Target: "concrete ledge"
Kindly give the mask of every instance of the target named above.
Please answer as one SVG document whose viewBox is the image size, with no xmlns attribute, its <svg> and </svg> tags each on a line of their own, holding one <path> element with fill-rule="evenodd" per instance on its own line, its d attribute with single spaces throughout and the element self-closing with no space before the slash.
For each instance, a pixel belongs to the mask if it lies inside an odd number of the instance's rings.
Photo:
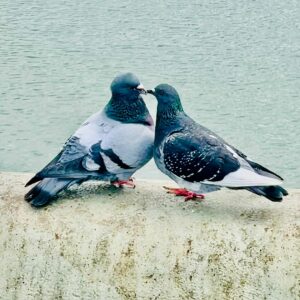
<svg viewBox="0 0 300 300">
<path fill-rule="evenodd" d="M 0 258 L 0 299 L 7 299 L 166 299 L 299 299 L 299 250 L 300 224 L 299 220 L 300 194 L 298 190 L 289 191 L 291 195 L 282 203 L 274 203 L 246 192 L 238 192 L 226 190 L 209 195 L 204 203 L 184 203 L 181 199 L 165 194 L 161 183 L 138 181 L 136 190 L 128 189 L 119 190 L 104 184 L 92 183 L 68 192 L 54 204 L 46 208 L 38 210 L 32 208 L 22 199 L 25 192 L 24 183 L 30 178 L 29 174 L 0 173 Z"/>
</svg>

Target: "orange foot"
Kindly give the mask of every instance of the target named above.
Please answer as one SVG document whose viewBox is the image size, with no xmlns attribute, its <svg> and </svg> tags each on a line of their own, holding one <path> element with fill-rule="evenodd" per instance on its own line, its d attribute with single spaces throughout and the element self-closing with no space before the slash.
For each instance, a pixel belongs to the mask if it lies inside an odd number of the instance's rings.
<svg viewBox="0 0 300 300">
<path fill-rule="evenodd" d="M 172 188 L 164 186 L 162 187 L 167 190 L 167 193 L 174 194 L 177 196 L 184 196 L 185 198 L 185 202 L 188 201 L 198 199 L 204 199 L 205 197 L 206 196 L 202 194 L 198 194 L 187 190 L 183 188 Z"/>
<path fill-rule="evenodd" d="M 118 188 L 125 186 L 129 187 L 134 189 L 136 186 L 133 180 L 133 178 L 131 178 L 127 180 L 119 180 L 111 182 L 111 184 L 115 186 L 116 187 L 120 187 Z"/>
</svg>

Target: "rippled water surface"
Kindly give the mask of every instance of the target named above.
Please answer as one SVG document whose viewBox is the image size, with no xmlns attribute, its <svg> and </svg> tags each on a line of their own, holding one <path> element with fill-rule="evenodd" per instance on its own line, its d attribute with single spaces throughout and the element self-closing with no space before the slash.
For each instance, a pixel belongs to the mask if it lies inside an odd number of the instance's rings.
<svg viewBox="0 0 300 300">
<path fill-rule="evenodd" d="M 199 122 L 215 131 L 254 159 L 284 176 L 288 187 L 300 187 L 300 140 L 299 119 L 300 69 L 299 2 L 290 0 L 248 1 L 117 1 L 113 0 L 95 1 L 14 1 L 2 0 L 0 6 L 0 170 L 15 171 L 38 171 L 57 153 L 64 142 L 83 120 L 103 106 L 110 96 L 109 85 L 113 77 L 121 71 L 131 71 L 137 74 L 146 87 L 150 88 L 164 81 L 173 85 L 180 91 L 185 110 Z M 149 178 L 163 178 L 151 163 L 136 176 Z M 146 102 L 155 114 L 155 100 L 147 95 Z"/>
</svg>

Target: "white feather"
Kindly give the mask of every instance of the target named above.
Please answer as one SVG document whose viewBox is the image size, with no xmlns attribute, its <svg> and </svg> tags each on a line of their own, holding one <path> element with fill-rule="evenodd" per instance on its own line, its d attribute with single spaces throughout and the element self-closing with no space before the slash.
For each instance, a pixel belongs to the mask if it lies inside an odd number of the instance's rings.
<svg viewBox="0 0 300 300">
<path fill-rule="evenodd" d="M 94 162 L 94 160 L 89 157 L 85 157 L 82 162 L 82 165 L 86 170 L 91 171 L 98 171 L 100 169 L 100 165 Z"/>
<path fill-rule="evenodd" d="M 282 181 L 278 179 L 264 176 L 258 174 L 253 170 L 243 168 L 238 169 L 238 170 L 228 174 L 220 181 L 209 182 L 208 180 L 202 182 L 206 184 L 217 185 L 227 187 L 237 187 L 258 186 L 271 186 L 278 185 L 282 183 Z"/>
</svg>

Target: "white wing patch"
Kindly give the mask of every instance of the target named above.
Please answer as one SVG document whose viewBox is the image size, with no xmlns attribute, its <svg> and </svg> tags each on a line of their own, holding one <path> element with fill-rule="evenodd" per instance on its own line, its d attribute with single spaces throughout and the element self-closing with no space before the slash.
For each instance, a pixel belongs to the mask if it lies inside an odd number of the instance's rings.
<svg viewBox="0 0 300 300">
<path fill-rule="evenodd" d="M 98 164 L 94 162 L 94 160 L 89 157 L 85 157 L 82 162 L 82 165 L 86 170 L 91 171 L 98 171 L 100 169 L 100 165 L 98 165 Z"/>
<path fill-rule="evenodd" d="M 223 179 L 224 180 L 211 182 L 207 181 L 203 181 L 203 183 L 207 184 L 218 185 L 226 187 L 237 187 L 258 186 L 270 186 L 279 185 L 283 182 L 281 180 L 273 178 L 260 175 L 251 170 L 243 168 L 241 168 L 236 171 L 231 173 L 230 173 L 223 178 Z"/>
</svg>

